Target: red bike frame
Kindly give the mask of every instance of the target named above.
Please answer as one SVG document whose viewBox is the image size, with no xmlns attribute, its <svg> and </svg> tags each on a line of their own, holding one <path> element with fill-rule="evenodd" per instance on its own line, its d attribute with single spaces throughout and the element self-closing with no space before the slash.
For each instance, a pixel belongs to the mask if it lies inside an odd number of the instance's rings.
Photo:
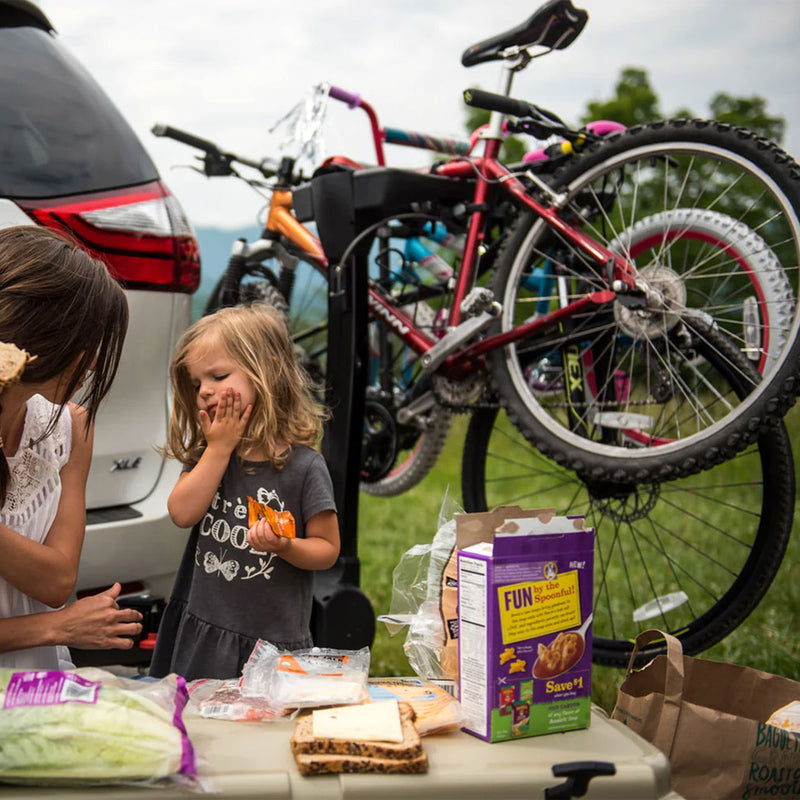
<svg viewBox="0 0 800 800">
<path fill-rule="evenodd" d="M 635 272 L 630 264 L 563 220 L 556 205 L 544 206 L 528 195 L 524 185 L 509 172 L 497 159 L 501 143 L 497 138 L 486 139 L 484 156 L 455 159 L 435 168 L 435 174 L 456 179 L 474 179 L 478 175 L 473 200 L 476 210 L 471 214 L 462 262 L 456 275 L 453 298 L 449 311 L 448 326 L 455 327 L 462 321 L 460 306 L 474 284 L 479 248 L 484 236 L 485 211 L 480 210 L 488 200 L 489 184 L 497 182 L 522 205 L 528 208 L 612 277 L 613 282 L 619 281 L 631 289 L 635 284 Z M 441 368 L 446 374 L 461 375 L 480 369 L 483 354 L 517 341 L 535 336 L 571 317 L 614 301 L 616 293 L 610 286 L 581 297 L 565 306 L 505 332 L 489 336 L 448 357 Z M 390 301 L 372 284 L 369 289 L 368 302 L 371 315 L 383 320 L 404 343 L 419 355 L 423 355 L 436 344 L 436 340 L 416 326 L 413 319 Z M 323 265 L 315 252 L 314 262 L 327 269 L 327 260 Z"/>
</svg>

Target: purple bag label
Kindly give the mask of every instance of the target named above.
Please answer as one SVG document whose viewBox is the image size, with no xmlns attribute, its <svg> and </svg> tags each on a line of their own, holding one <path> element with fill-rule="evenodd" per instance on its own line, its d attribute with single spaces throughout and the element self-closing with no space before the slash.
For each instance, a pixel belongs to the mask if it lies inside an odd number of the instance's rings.
<svg viewBox="0 0 800 800">
<path fill-rule="evenodd" d="M 4 709 L 25 706 L 40 706 L 60 704 L 68 702 L 96 703 L 100 683 L 90 681 L 76 675 L 59 671 L 14 672 L 7 687 L 3 704 Z"/>
</svg>

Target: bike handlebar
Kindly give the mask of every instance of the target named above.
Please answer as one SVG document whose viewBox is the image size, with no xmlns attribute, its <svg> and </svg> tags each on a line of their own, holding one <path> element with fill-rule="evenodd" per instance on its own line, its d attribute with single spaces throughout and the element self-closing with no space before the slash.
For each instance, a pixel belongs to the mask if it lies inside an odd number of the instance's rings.
<svg viewBox="0 0 800 800">
<path fill-rule="evenodd" d="M 151 131 L 155 136 L 171 138 L 187 145 L 203 151 L 212 155 L 222 155 L 220 149 L 213 143 L 189 133 L 162 123 L 157 123 L 152 127 Z"/>
<path fill-rule="evenodd" d="M 505 96 L 473 88 L 464 91 L 464 100 L 467 105 L 519 118 L 520 124 L 516 126 L 516 132 L 530 133 L 538 138 L 545 138 L 554 133 L 569 136 L 573 133 L 557 115 L 530 103 Z"/>
<path fill-rule="evenodd" d="M 350 109 L 360 107 L 362 104 L 362 100 L 359 94 L 350 92 L 338 87 L 331 85 L 329 88 L 329 96 L 336 100 L 346 103 Z"/>
<path fill-rule="evenodd" d="M 156 123 L 151 130 L 154 135 L 160 137 L 166 137 L 203 151 L 206 155 L 204 159 L 204 171 L 207 176 L 230 175 L 234 172 L 230 164 L 236 162 L 259 171 L 266 178 L 276 177 L 279 167 L 278 161 L 265 158 L 258 162 L 243 157 L 230 152 L 225 152 L 212 142 L 187 132 L 162 123 Z"/>
</svg>

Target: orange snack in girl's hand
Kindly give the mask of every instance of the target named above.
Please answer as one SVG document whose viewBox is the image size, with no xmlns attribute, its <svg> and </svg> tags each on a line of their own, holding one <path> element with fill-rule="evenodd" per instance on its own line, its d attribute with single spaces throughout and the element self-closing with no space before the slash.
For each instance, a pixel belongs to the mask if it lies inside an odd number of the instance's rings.
<svg viewBox="0 0 800 800">
<path fill-rule="evenodd" d="M 260 503 L 248 495 L 248 524 L 250 528 L 260 519 L 265 519 L 269 524 L 272 530 L 277 536 L 281 536 L 285 538 L 296 538 L 295 521 L 290 511 L 285 511 L 277 512 L 265 503 Z"/>
</svg>

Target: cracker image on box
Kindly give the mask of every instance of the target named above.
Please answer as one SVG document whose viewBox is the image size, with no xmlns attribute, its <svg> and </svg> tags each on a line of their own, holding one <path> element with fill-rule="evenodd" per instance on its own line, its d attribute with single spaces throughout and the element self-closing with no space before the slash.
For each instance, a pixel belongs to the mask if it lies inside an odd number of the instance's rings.
<svg viewBox="0 0 800 800">
<path fill-rule="evenodd" d="M 591 638 L 594 531 L 585 527 L 583 517 L 559 517 L 552 509 L 524 510 L 517 507 L 502 507 L 491 512 L 458 515 L 457 522 L 460 702 L 467 719 L 464 730 L 491 742 L 495 742 L 584 727 L 589 725 L 591 704 Z M 508 697 L 517 698 L 509 714 Z"/>
</svg>

